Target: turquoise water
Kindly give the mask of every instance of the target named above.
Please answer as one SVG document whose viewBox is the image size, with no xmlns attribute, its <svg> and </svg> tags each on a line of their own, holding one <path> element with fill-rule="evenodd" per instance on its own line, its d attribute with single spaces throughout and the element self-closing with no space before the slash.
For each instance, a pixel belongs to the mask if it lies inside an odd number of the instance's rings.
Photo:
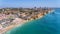
<svg viewBox="0 0 60 34">
<path fill-rule="evenodd" d="M 43 18 L 35 20 L 32 21 L 24 24 L 20 27 L 15 28 L 7 32 L 6 34 L 60 34 L 60 9 L 55 9 L 55 11 L 51 13 L 44 16 Z"/>
</svg>

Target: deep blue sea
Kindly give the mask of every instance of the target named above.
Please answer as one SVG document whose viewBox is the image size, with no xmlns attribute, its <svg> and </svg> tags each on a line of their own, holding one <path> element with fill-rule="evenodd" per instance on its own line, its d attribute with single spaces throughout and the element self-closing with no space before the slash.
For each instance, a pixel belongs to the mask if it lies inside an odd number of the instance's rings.
<svg viewBox="0 0 60 34">
<path fill-rule="evenodd" d="M 21 26 L 14 28 L 6 33 L 7 34 L 60 34 L 60 9 L 54 9 L 54 12 L 51 13 L 46 15 L 43 17 L 39 19 L 31 21 L 26 23 Z"/>
</svg>

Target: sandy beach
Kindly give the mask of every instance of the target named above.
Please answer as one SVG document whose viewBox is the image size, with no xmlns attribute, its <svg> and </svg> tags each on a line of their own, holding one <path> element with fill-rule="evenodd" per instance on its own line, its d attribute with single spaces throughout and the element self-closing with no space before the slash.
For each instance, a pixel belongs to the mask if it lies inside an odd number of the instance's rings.
<svg viewBox="0 0 60 34">
<path fill-rule="evenodd" d="M 13 22 L 17 24 L 14 24 L 7 27 L 0 31 L 0 34 L 4 33 L 4 32 L 8 31 L 13 28 L 21 25 L 25 23 L 27 21 L 19 18 L 16 18 Z M 17 22 L 18 23 L 16 23 L 16 22 Z"/>
<path fill-rule="evenodd" d="M 20 18 L 15 18 L 15 20 L 13 20 L 13 23 L 16 23 L 9 26 L 0 31 L 0 33 L 3 33 L 8 31 L 15 27 L 21 26 L 23 24 L 27 22 L 28 21 Z M 37 16 L 39 17 L 37 19 L 41 18 L 45 15 L 38 14 Z M 31 21 L 30 19 L 29 21 Z"/>
<path fill-rule="evenodd" d="M 37 15 L 31 14 L 26 15 L 22 13 L 23 14 L 17 17 L 16 17 L 15 13 L 13 16 L 13 14 L 7 15 L 3 14 L 0 16 L 3 16 L 1 17 L 0 18 L 1 18 L 3 19 L 0 20 L 5 19 L 9 18 L 7 17 L 14 18 L 13 21 L 9 22 L 6 23 L 10 23 L 6 25 L 10 25 L 4 28 L 3 27 L 1 31 L 0 29 L 0 34 L 4 33 L 12 29 L 12 28 L 20 26 L 25 23 L 29 21 L 36 20 L 34 19 L 39 19 L 43 17 L 45 15 L 52 12 L 53 11 L 48 11 L 48 13 L 46 12 L 42 12 L 38 14 L 39 13 L 35 14 Z M 31 12 L 34 13 L 36 12 Z M 28 13 L 30 13 L 29 11 Z M 3 21 L 2 23 L 4 23 Z M 31 16 L 32 15 L 34 16 Z M 2 17 L 5 17 L 3 18 Z M 29 17 L 31 18 L 28 18 Z M 11 23 L 13 24 L 10 24 Z M 4 24 L 4 26 L 5 26 L 5 25 Z"/>
</svg>

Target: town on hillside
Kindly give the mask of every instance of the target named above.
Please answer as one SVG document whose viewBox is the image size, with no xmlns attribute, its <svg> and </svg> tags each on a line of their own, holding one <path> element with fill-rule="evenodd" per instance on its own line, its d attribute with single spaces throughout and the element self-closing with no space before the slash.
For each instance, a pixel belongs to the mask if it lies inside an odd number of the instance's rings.
<svg viewBox="0 0 60 34">
<path fill-rule="evenodd" d="M 34 20 L 43 16 L 49 13 L 54 9 L 50 8 L 39 8 L 33 7 L 35 8 L 0 8 L 0 33 L 6 32 L 7 31 L 12 28 L 11 25 L 13 25 L 13 27 L 19 24 L 25 23 L 23 22 L 25 21 Z"/>
</svg>

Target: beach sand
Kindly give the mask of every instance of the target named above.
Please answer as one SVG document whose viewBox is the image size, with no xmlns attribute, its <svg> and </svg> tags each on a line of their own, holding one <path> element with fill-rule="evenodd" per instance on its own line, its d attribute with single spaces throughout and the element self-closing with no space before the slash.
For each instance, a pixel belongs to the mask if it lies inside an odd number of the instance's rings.
<svg viewBox="0 0 60 34">
<path fill-rule="evenodd" d="M 0 31 L 0 34 L 1 34 L 10 30 L 15 27 L 21 26 L 23 24 L 27 22 L 28 22 L 28 21 L 20 18 L 15 18 L 15 20 L 13 20 L 13 23 L 16 23 L 9 26 Z M 37 19 L 41 18 L 45 15 L 38 14 L 38 18 Z M 30 21 L 32 20 L 28 20 Z M 49 11 L 49 13 L 50 13 L 50 12 Z"/>
<path fill-rule="evenodd" d="M 7 27 L 2 30 L 0 30 L 0 34 L 4 33 L 4 32 L 8 31 L 13 28 L 21 25 L 25 23 L 27 21 L 19 18 L 17 18 L 13 21 L 15 24 L 13 24 Z M 18 23 L 16 23 L 16 22 L 17 22 Z"/>
</svg>

